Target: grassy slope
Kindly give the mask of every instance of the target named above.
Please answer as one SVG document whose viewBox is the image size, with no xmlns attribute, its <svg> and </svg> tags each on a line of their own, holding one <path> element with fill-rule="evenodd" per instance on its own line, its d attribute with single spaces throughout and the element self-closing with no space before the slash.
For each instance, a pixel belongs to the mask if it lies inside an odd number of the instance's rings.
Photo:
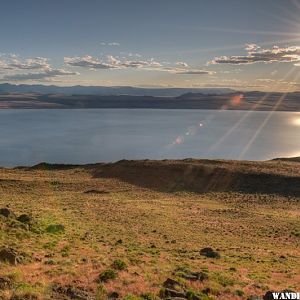
<svg viewBox="0 0 300 300">
<path fill-rule="evenodd" d="M 5 218 L 0 218 L 0 245 L 8 246 L 27 254 L 30 260 L 16 266 L 1 263 L 0 276 L 9 275 L 14 281 L 14 288 L 1 292 L 8 297 L 12 292 L 21 293 L 28 291 L 45 299 L 51 292 L 49 288 L 53 282 L 89 289 L 93 295 L 98 291 L 98 299 L 102 299 L 99 290 L 104 287 L 107 292 L 118 291 L 122 297 L 129 294 L 138 295 L 148 291 L 156 295 L 167 277 L 183 280 L 188 287 L 196 291 L 210 288 L 209 295 L 215 299 L 244 299 L 251 294 L 262 295 L 269 289 L 300 289 L 300 231 L 299 208 L 300 166 L 298 162 L 282 161 L 258 162 L 243 162 L 186 160 L 182 161 L 125 161 L 114 164 L 64 167 L 60 166 L 40 165 L 34 168 L 0 169 L 0 207 L 8 206 L 18 214 L 25 213 L 32 214 L 35 220 L 34 231 L 12 227 Z M 119 271 L 117 278 L 99 286 L 96 280 L 99 274 L 110 267 L 114 259 L 122 259 L 128 266 L 127 270 Z M 195 282 L 181 279 L 173 272 L 179 267 L 185 267 L 193 271 L 206 270 L 210 278 L 203 282 Z M 221 259 L 209 259 L 199 255 L 199 249 L 209 246 L 218 249 Z M 66 232 L 51 234 L 45 229 L 52 224 L 63 224 Z M 263 186 L 274 184 L 275 194 Z"/>
</svg>

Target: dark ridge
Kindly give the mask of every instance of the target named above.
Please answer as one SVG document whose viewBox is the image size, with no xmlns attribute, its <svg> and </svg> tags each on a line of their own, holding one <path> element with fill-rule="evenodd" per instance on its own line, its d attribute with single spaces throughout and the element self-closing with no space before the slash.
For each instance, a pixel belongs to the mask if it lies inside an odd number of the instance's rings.
<svg viewBox="0 0 300 300">
<path fill-rule="evenodd" d="M 284 196 L 300 196 L 300 177 L 298 173 L 290 174 L 276 173 L 268 162 L 247 162 L 249 163 L 232 161 L 229 163 L 225 161 L 218 161 L 192 160 L 191 162 L 187 161 L 122 161 L 111 164 L 105 164 L 92 170 L 93 177 L 97 178 L 102 177 L 117 178 L 135 185 L 165 192 L 185 191 L 189 191 L 201 193 L 212 192 L 226 192 L 230 191 L 234 192 L 268 194 L 276 194 Z M 274 163 L 274 168 L 279 167 L 277 163 Z M 257 168 L 258 165 L 262 169 Z"/>
<path fill-rule="evenodd" d="M 104 163 L 85 164 L 62 164 L 50 163 L 42 162 L 35 165 L 29 167 L 21 166 L 13 168 L 15 169 L 36 170 L 54 170 L 52 171 L 59 170 L 66 170 L 78 168 L 83 168 L 87 169 L 96 167 L 104 165 L 102 164 Z"/>
<path fill-rule="evenodd" d="M 31 167 L 26 168 L 26 169 L 31 170 L 65 170 L 72 169 L 80 167 L 80 165 L 66 164 L 54 164 L 43 162 L 40 163 L 35 165 Z"/>
<path fill-rule="evenodd" d="M 276 158 L 271 161 L 283 161 L 296 162 L 300 162 L 300 157 L 293 157 L 289 158 Z"/>
</svg>

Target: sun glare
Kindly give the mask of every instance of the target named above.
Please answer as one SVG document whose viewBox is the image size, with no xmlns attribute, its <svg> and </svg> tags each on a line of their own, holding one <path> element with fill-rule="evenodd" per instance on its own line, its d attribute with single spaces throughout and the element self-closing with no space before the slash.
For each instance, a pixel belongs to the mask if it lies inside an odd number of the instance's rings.
<svg viewBox="0 0 300 300">
<path fill-rule="evenodd" d="M 297 117 L 292 120 L 292 124 L 297 125 L 295 126 L 300 126 L 300 116 L 298 117 Z"/>
</svg>

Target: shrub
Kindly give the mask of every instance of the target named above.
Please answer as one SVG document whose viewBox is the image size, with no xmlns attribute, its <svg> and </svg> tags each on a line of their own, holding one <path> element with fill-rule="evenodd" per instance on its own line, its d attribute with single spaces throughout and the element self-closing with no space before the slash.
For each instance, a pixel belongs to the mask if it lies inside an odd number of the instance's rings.
<svg viewBox="0 0 300 300">
<path fill-rule="evenodd" d="M 112 268 L 118 270 L 125 270 L 127 268 L 127 264 L 123 261 L 119 259 L 115 260 L 114 260 L 112 264 Z"/>
<path fill-rule="evenodd" d="M 49 225 L 46 229 L 46 232 L 53 234 L 61 233 L 65 231 L 65 229 L 64 225 L 60 224 L 53 224 Z"/>
<path fill-rule="evenodd" d="M 99 281 L 102 282 L 107 282 L 107 281 L 116 279 L 117 275 L 117 272 L 115 270 L 111 269 L 107 269 L 100 273 L 99 277 Z"/>
</svg>

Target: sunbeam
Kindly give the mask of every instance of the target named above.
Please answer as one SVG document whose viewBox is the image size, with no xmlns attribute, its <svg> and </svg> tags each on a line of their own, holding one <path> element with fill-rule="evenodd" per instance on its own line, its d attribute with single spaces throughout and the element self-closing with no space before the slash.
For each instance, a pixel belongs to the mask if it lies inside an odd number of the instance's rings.
<svg viewBox="0 0 300 300">
<path fill-rule="evenodd" d="M 257 103 L 253 104 L 253 105 L 250 110 L 249 110 L 239 119 L 237 123 L 233 126 L 224 134 L 220 140 L 219 140 L 208 149 L 208 153 L 209 153 L 216 150 L 225 139 L 229 136 L 240 126 L 242 122 L 248 118 L 255 110 L 267 100 L 271 93 L 269 92 L 267 92 Z M 282 78 L 282 80 L 286 80 L 291 74 L 295 69 L 293 68 L 291 68 L 289 72 Z M 271 87 L 276 89 L 276 85 L 278 85 L 278 82 Z"/>
<path fill-rule="evenodd" d="M 282 102 L 285 98 L 288 93 L 289 92 L 286 92 L 281 95 L 276 103 L 273 107 L 271 111 L 270 111 L 265 119 L 256 131 L 245 147 L 243 151 L 240 154 L 238 158 L 238 159 L 242 159 L 249 150 L 255 140 L 265 126 L 273 115 L 277 108 Z M 298 73 L 295 79 L 297 79 L 300 77 L 300 73 Z"/>
</svg>

